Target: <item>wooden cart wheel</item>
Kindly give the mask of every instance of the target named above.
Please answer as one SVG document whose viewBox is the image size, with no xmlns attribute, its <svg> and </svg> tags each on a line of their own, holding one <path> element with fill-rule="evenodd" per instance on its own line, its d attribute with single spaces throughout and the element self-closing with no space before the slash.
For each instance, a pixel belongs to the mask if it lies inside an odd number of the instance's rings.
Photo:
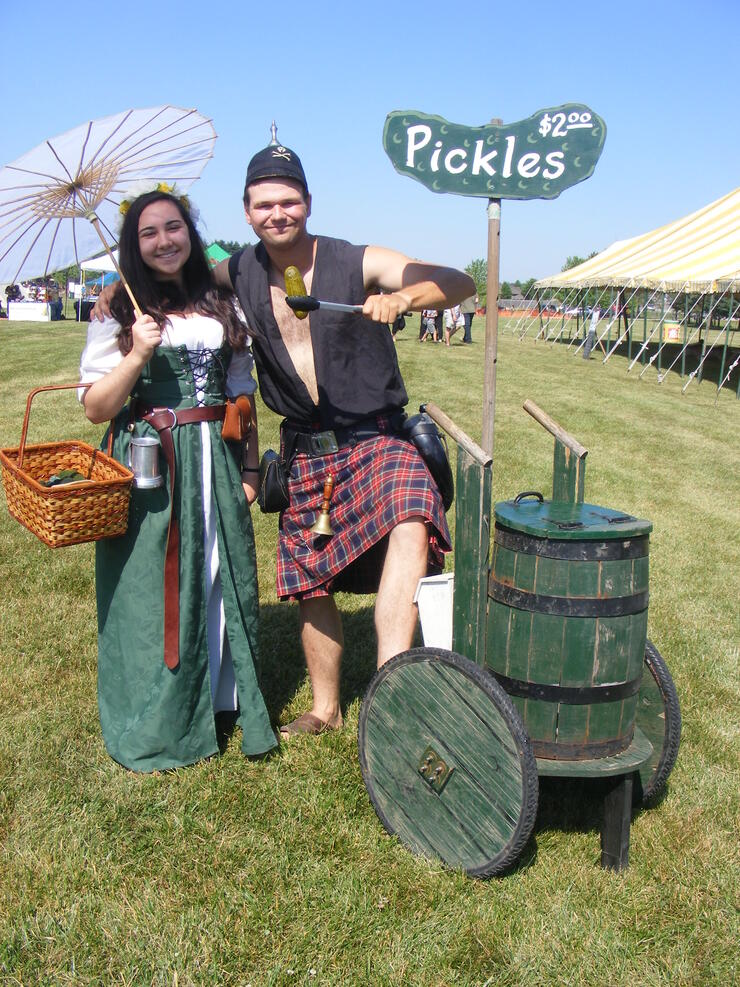
<svg viewBox="0 0 740 987">
<path fill-rule="evenodd" d="M 536 763 L 523 722 L 506 693 L 491 676 L 460 654 L 436 648 L 417 648 L 396 656 L 380 669 L 369 684 L 360 712 L 358 741 L 361 770 L 372 803 L 384 827 L 416 854 L 439 858 L 448 866 L 462 868 L 473 877 L 489 877 L 503 872 L 518 858 L 531 834 L 537 813 L 538 779 Z"/>
<path fill-rule="evenodd" d="M 647 639 L 646 643 L 642 684 L 639 690 L 636 723 L 649 739 L 653 746 L 653 753 L 639 770 L 641 785 L 635 785 L 634 804 L 650 801 L 662 790 L 677 758 L 681 729 L 681 717 L 678 696 L 671 675 L 664 660 L 651 641 Z"/>
</svg>

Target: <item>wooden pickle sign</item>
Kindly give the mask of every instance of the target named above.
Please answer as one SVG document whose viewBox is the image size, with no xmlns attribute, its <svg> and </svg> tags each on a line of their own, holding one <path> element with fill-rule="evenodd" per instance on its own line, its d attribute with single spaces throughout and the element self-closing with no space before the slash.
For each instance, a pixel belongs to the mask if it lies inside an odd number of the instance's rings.
<svg viewBox="0 0 740 987">
<path fill-rule="evenodd" d="M 540 110 L 527 119 L 512 124 L 472 127 L 451 123 L 438 116 L 424 115 L 414 111 L 394 111 L 387 116 L 383 136 L 384 148 L 396 170 L 417 180 L 434 192 L 513 199 L 554 198 L 566 189 L 590 177 L 600 156 L 607 134 L 604 120 L 583 104 L 571 103 L 554 108 Z"/>
</svg>

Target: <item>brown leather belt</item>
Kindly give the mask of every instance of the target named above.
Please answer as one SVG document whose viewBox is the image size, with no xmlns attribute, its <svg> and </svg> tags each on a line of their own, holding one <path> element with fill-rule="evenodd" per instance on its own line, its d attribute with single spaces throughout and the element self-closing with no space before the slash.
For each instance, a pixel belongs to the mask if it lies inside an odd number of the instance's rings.
<svg viewBox="0 0 740 987">
<path fill-rule="evenodd" d="M 225 405 L 195 407 L 176 410 L 165 408 L 147 408 L 136 404 L 133 415 L 149 423 L 159 434 L 163 452 L 167 462 L 170 481 L 170 511 L 164 572 L 164 661 L 168 668 L 175 669 L 179 664 L 179 527 L 172 508 L 175 488 L 175 459 L 172 429 L 181 425 L 223 420 L 225 415 Z"/>
</svg>

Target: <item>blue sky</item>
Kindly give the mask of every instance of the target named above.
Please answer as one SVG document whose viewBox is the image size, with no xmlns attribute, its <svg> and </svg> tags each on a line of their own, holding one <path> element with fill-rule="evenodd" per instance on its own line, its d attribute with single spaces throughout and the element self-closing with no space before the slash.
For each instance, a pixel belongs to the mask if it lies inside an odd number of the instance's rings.
<svg viewBox="0 0 740 987">
<path fill-rule="evenodd" d="M 0 82 L 5 107 L 0 163 L 7 164 L 45 139 L 92 119 L 126 109 L 167 103 L 196 108 L 213 119 L 218 136 L 214 157 L 191 192 L 203 216 L 205 239 L 250 239 L 240 202 L 246 164 L 252 153 L 268 143 L 270 121 L 276 118 L 280 140 L 300 153 L 313 195 L 312 231 L 390 246 L 416 257 L 461 266 L 486 254 L 486 199 L 434 194 L 394 170 L 382 147 L 383 124 L 389 111 L 412 109 L 476 127 L 497 116 L 510 123 L 566 102 L 586 103 L 607 122 L 607 141 L 593 177 L 552 200 L 503 201 L 500 276 L 510 280 L 544 276 L 559 271 L 567 255 L 587 253 L 674 220 L 740 185 L 740 129 L 737 124 L 737 50 L 740 27 L 739 0 L 586 2 L 409 2 L 383 0 L 363 5 L 287 0 L 265 4 L 233 0 L 211 5 L 165 0 L 95 5 L 61 16 L 59 4 L 5 2 Z"/>
</svg>

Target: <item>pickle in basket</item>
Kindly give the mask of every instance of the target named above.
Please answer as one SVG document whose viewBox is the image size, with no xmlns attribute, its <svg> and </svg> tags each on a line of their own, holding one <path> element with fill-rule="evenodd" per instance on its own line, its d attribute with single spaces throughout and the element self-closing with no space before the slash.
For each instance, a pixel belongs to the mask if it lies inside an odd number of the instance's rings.
<svg viewBox="0 0 740 987">
<path fill-rule="evenodd" d="M 39 481 L 42 486 L 50 487 L 79 482 L 84 482 L 86 479 L 79 471 L 71 469 L 63 469 L 57 474 L 52 474 L 48 480 L 43 480 Z"/>
</svg>

